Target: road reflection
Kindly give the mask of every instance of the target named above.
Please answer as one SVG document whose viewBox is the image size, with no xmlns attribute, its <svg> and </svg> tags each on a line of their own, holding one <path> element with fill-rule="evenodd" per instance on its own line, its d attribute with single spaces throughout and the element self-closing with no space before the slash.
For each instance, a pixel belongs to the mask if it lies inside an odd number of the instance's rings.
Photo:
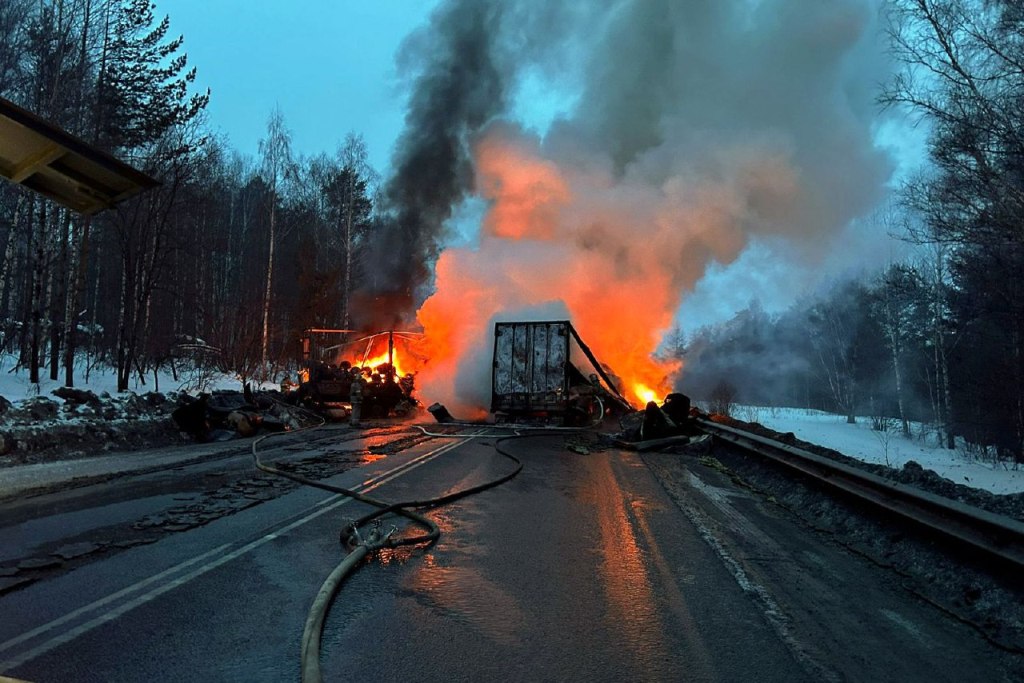
<svg viewBox="0 0 1024 683">
<path fill-rule="evenodd" d="M 519 645 L 521 635 L 528 626 L 526 618 L 515 599 L 496 583 L 485 576 L 471 557 L 487 552 L 477 544 L 466 541 L 480 536 L 478 526 L 461 506 L 457 505 L 434 512 L 430 515 L 438 525 L 445 543 L 445 553 L 427 552 L 422 563 L 409 579 L 409 588 L 418 601 L 434 610 L 446 619 L 464 624 L 502 645 Z M 457 533 L 455 519 L 459 519 Z"/>
<path fill-rule="evenodd" d="M 514 598 L 476 569 L 468 566 L 440 566 L 434 564 L 415 573 L 410 588 L 417 594 L 417 599 L 438 611 L 447 619 L 466 624 L 498 643 L 505 645 L 520 645 L 520 636 L 527 627 L 526 618 Z"/>
<path fill-rule="evenodd" d="M 620 635 L 633 658 L 640 666 L 645 679 L 654 680 L 662 672 L 658 662 L 666 659 L 666 645 L 663 638 L 663 626 L 656 611 L 654 595 L 643 550 L 638 542 L 636 532 L 627 512 L 627 504 L 611 467 L 610 459 L 606 456 L 593 458 L 587 471 L 586 497 L 592 500 L 597 518 L 602 558 L 600 569 L 608 607 L 609 630 Z"/>
</svg>

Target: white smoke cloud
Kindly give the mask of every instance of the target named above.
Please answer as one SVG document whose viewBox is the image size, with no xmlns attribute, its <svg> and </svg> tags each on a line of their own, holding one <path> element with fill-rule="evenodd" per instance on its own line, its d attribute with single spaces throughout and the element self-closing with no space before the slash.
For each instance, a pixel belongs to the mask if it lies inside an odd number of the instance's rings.
<svg viewBox="0 0 1024 683">
<path fill-rule="evenodd" d="M 502 312 L 559 299 L 600 359 L 652 383 L 656 371 L 645 361 L 682 301 L 711 268 L 717 274 L 738 260 L 751 243 L 785 245 L 769 253 L 808 268 L 836 260 L 836 243 L 856 218 L 870 212 L 885 194 L 894 163 L 874 139 L 877 116 L 873 101 L 876 85 L 885 80 L 888 66 L 881 49 L 875 0 L 837 0 L 821 3 L 792 0 L 624 0 L 612 3 L 504 3 L 495 58 L 507 86 L 539 74 L 558 84 L 558 64 L 582 79 L 574 110 L 556 120 L 541 136 L 505 116 L 468 131 L 465 143 L 475 151 L 475 193 L 492 203 L 477 244 L 441 255 L 436 290 L 419 315 L 429 335 L 458 336 L 449 353 L 439 351 L 423 382 L 430 395 L 462 405 L 480 404 L 472 381 L 451 379 L 472 354 L 488 362 L 487 322 Z M 764 279 L 786 274 L 773 259 L 748 258 L 739 262 L 749 269 L 765 264 Z M 454 325 L 447 319 L 458 313 L 465 319 Z M 756 288 L 761 277 L 744 278 Z"/>
</svg>

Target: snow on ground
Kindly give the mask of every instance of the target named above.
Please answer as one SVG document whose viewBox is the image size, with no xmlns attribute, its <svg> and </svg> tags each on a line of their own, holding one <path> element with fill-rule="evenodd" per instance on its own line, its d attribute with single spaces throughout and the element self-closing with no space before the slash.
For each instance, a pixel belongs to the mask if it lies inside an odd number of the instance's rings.
<svg viewBox="0 0 1024 683">
<path fill-rule="evenodd" d="M 964 449 L 952 450 L 940 448 L 934 435 L 923 440 L 913 437 L 908 439 L 901 434 L 897 423 L 894 429 L 882 432 L 873 430 L 871 418 L 859 417 L 856 424 L 847 424 L 845 417 L 821 411 L 805 409 L 741 406 L 733 409 L 732 416 L 741 420 L 759 423 L 777 432 L 793 432 L 799 439 L 841 452 L 845 455 L 867 462 L 899 468 L 911 460 L 956 483 L 1000 494 L 1024 492 L 1024 470 L 1013 470 L 1010 463 L 982 461 L 966 453 Z M 912 433 L 920 431 L 920 425 L 914 425 Z"/>
<path fill-rule="evenodd" d="M 141 394 L 158 390 L 165 393 L 172 391 L 186 391 L 190 392 L 224 390 L 242 390 L 242 382 L 236 375 L 192 369 L 179 371 L 176 379 L 169 368 L 163 368 L 155 379 L 149 372 L 144 385 L 135 373 L 129 380 L 129 390 Z M 28 369 L 22 368 L 14 369 L 17 362 L 17 354 L 2 354 L 0 358 L 0 396 L 14 402 L 37 395 L 51 397 L 51 391 L 64 385 L 64 368 L 60 368 L 57 380 L 49 380 L 49 369 L 41 368 L 39 384 L 30 383 Z M 76 388 L 89 390 L 98 395 L 104 392 L 116 397 L 117 382 L 116 370 L 108 366 L 98 365 L 92 368 L 86 377 L 86 359 L 80 358 L 75 369 L 74 384 Z M 279 384 L 265 383 L 253 388 L 278 389 Z"/>
<path fill-rule="evenodd" d="M 793 432 L 799 439 L 832 449 L 867 462 L 900 468 L 911 459 L 953 482 L 1001 494 L 1024 492 L 1024 470 L 1013 470 L 1007 463 L 982 461 L 967 453 L 965 449 L 951 450 L 940 448 L 934 435 L 924 439 L 902 437 L 897 427 L 883 432 L 873 430 L 870 418 L 860 417 L 855 425 L 847 424 L 844 416 L 808 409 L 741 406 L 733 408 L 733 417 L 750 422 L 757 422 L 778 432 Z M 132 376 L 128 390 L 141 394 L 151 391 L 189 391 L 242 390 L 242 381 L 235 375 L 191 369 L 173 376 L 168 368 L 159 373 L 158 384 L 150 374 L 143 385 L 136 374 Z M 44 368 L 39 385 L 29 383 L 27 369 L 13 370 L 17 360 L 16 355 L 0 354 L 0 395 L 13 402 L 36 396 L 49 396 L 52 390 L 63 385 L 63 368 L 57 381 L 50 380 Z M 112 368 L 99 365 L 91 369 L 87 380 L 83 357 L 76 366 L 75 387 L 116 396 L 116 373 Z M 265 383 L 253 388 L 278 389 L 279 384 Z M 921 432 L 920 424 L 911 431 Z"/>
</svg>

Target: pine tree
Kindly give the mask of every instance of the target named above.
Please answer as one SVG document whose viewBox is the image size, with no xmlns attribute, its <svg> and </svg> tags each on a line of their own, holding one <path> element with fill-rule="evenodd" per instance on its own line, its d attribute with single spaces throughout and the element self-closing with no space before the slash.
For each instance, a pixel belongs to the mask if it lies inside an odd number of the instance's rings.
<svg viewBox="0 0 1024 683">
<path fill-rule="evenodd" d="M 166 40 L 170 24 L 168 15 L 155 24 L 155 5 L 147 0 L 125 0 L 122 4 L 115 6 L 110 35 L 99 72 L 97 90 L 98 131 L 101 142 L 111 149 L 130 150 L 150 145 L 176 126 L 182 126 L 194 120 L 208 104 L 210 93 L 188 95 L 189 87 L 196 79 L 196 67 L 186 71 L 187 54 L 178 54 L 183 44 L 183 36 Z"/>
</svg>

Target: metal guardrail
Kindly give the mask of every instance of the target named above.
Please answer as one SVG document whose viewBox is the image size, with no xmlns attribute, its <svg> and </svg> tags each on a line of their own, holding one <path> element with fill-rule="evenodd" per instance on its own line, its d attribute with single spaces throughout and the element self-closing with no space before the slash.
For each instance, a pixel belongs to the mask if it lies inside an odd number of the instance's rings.
<svg viewBox="0 0 1024 683">
<path fill-rule="evenodd" d="M 698 419 L 701 428 L 716 437 L 762 455 L 838 490 L 932 530 L 1015 568 L 1024 568 L 1024 523 L 1008 517 L 992 513 L 903 484 L 885 479 L 876 475 L 775 440 L 704 419 Z"/>
</svg>

